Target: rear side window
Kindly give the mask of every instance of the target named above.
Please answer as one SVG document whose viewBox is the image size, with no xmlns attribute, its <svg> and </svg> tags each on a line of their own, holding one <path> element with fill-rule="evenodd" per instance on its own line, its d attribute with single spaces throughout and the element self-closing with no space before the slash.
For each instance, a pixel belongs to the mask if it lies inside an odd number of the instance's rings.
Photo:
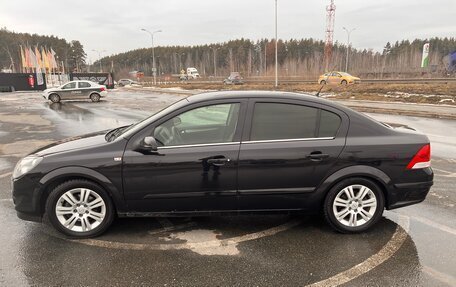
<svg viewBox="0 0 456 287">
<path fill-rule="evenodd" d="M 273 103 L 256 103 L 254 109 L 251 131 L 250 140 L 269 140 L 292 139 L 308 138 L 327 137 L 335 137 L 340 126 L 341 120 L 339 116 L 331 112 L 312 107 L 291 104 Z"/>
<path fill-rule="evenodd" d="M 86 82 L 79 82 L 79 88 L 86 88 L 91 87 L 90 83 Z"/>
</svg>

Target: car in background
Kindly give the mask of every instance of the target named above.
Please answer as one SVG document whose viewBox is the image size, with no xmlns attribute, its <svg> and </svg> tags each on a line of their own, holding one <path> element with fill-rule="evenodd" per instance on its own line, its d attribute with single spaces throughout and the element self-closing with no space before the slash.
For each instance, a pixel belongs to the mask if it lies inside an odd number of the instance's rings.
<svg viewBox="0 0 456 287">
<path fill-rule="evenodd" d="M 107 96 L 107 91 L 106 86 L 90 81 L 82 80 L 68 82 L 61 86 L 56 88 L 52 88 L 44 90 L 42 95 L 45 99 L 50 101 L 54 103 L 57 103 L 63 100 L 74 100 L 89 99 L 93 102 L 99 102 L 101 98 Z"/>
<path fill-rule="evenodd" d="M 63 140 L 34 151 L 17 163 L 12 176 L 12 195 L 17 214 L 21 219 L 41 221 L 45 213 L 56 229 L 72 238 L 94 237 L 104 232 L 116 217 L 177 216 L 263 212 L 299 211 L 309 213 L 323 213 L 330 226 L 342 233 L 356 233 L 365 231 L 381 219 L 384 209 L 392 209 L 423 202 L 433 183 L 429 138 L 413 130 L 390 127 L 335 102 L 313 96 L 294 93 L 259 91 L 223 91 L 189 96 L 135 124 Z"/>
<path fill-rule="evenodd" d="M 140 83 L 136 81 L 134 81 L 130 79 L 121 79 L 117 82 L 118 86 L 120 86 L 121 87 L 129 85 L 140 85 Z"/>
<path fill-rule="evenodd" d="M 231 72 L 229 77 L 225 79 L 224 80 L 223 82 L 225 85 L 230 84 L 235 85 L 240 84 L 244 84 L 243 79 L 239 72 Z"/>
<path fill-rule="evenodd" d="M 356 77 L 353 76 L 345 72 L 344 72 L 332 71 L 334 72 L 329 72 L 324 74 L 319 77 L 318 82 L 318 83 L 322 85 L 325 84 L 343 84 L 343 85 L 360 83 L 360 78 Z"/>
</svg>

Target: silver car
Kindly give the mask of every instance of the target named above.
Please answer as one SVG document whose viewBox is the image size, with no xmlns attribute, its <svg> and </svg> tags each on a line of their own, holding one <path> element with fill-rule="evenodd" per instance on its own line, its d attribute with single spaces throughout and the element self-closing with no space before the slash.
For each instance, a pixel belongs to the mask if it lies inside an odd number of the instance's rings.
<svg viewBox="0 0 456 287">
<path fill-rule="evenodd" d="M 106 86 L 102 85 L 89 81 L 71 81 L 59 87 L 55 88 L 47 89 L 43 91 L 43 98 L 50 101 L 54 103 L 60 102 L 62 100 L 74 100 L 89 99 L 93 102 L 98 102 L 103 97 L 107 97 L 107 91 Z"/>
</svg>

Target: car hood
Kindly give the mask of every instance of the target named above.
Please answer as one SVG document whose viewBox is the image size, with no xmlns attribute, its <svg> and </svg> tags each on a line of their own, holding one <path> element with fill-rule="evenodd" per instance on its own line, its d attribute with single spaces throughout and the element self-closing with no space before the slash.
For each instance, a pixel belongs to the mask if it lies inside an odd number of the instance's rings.
<svg viewBox="0 0 456 287">
<path fill-rule="evenodd" d="M 44 93 L 47 93 L 55 91 L 59 91 L 59 88 L 48 88 L 50 89 L 46 89 L 42 92 Z"/>
<path fill-rule="evenodd" d="M 98 132 L 64 139 L 40 148 L 30 154 L 35 154 L 39 156 L 44 156 L 57 153 L 86 148 L 94 146 L 99 146 L 107 143 L 105 139 L 105 135 L 107 131 L 102 131 Z"/>
</svg>

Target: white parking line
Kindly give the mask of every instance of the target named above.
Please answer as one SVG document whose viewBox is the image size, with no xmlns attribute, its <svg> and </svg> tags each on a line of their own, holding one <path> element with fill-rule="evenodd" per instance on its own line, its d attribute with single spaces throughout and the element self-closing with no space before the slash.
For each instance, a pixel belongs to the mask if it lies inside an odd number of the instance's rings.
<svg viewBox="0 0 456 287">
<path fill-rule="evenodd" d="M 0 178 L 4 178 L 9 176 L 13 173 L 12 172 L 8 172 L 3 174 L 2 175 L 1 173 Z"/>
<path fill-rule="evenodd" d="M 14 200 L 10 199 L 0 199 L 1 202 L 5 202 L 10 201 L 11 202 Z"/>
<path fill-rule="evenodd" d="M 410 216 L 411 219 L 430 226 L 432 227 L 451 234 L 455 236 L 456 236 L 456 229 L 454 229 L 445 225 L 435 222 L 426 218 L 421 217 L 417 216 Z"/>
<path fill-rule="evenodd" d="M 446 174 L 435 174 L 436 176 L 449 177 L 453 178 L 456 177 L 456 173 L 455 172 L 451 172 L 444 170 L 436 168 L 433 168 L 433 170 L 445 173 Z"/>
<path fill-rule="evenodd" d="M 381 250 L 364 261 L 349 269 L 321 281 L 306 286 L 317 287 L 338 286 L 351 281 L 375 268 L 393 256 L 399 249 L 408 237 L 409 221 L 407 217 L 400 215 L 399 214 L 398 225 L 392 237 L 381 249 Z"/>
<path fill-rule="evenodd" d="M 271 236 L 292 228 L 300 224 L 302 222 L 295 219 L 284 224 L 261 231 L 231 238 L 220 240 L 215 240 L 196 242 L 192 242 L 173 244 L 152 244 L 130 243 L 116 242 L 103 240 L 91 239 L 75 240 L 65 239 L 73 242 L 82 244 L 92 246 L 114 249 L 133 250 L 174 250 L 187 249 L 192 250 L 200 248 L 205 248 L 229 246 L 243 242 L 258 239 L 264 237 Z"/>
<path fill-rule="evenodd" d="M 452 276 L 438 271 L 428 266 L 423 266 L 422 269 L 423 272 L 429 275 L 443 283 L 447 284 L 450 286 L 456 286 L 456 278 Z"/>
</svg>

